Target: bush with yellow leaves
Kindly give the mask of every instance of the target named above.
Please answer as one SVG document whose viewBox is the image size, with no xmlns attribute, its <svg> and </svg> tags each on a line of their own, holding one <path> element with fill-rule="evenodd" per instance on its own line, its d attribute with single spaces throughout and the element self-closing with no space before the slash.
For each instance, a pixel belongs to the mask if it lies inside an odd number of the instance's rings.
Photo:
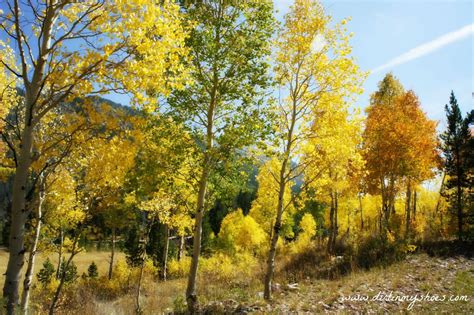
<svg viewBox="0 0 474 315">
<path fill-rule="evenodd" d="M 305 213 L 302 218 L 301 223 L 300 221 L 299 227 L 301 231 L 296 241 L 290 245 L 290 252 L 293 254 L 301 253 L 306 250 L 311 246 L 311 242 L 312 238 L 316 235 L 316 222 L 312 214 L 308 213 Z"/>
<path fill-rule="evenodd" d="M 185 256 L 179 260 L 175 259 L 171 259 L 168 263 L 168 270 L 167 268 L 169 278 L 180 278 L 185 277 L 188 275 L 191 263 L 191 257 Z"/>
<path fill-rule="evenodd" d="M 265 241 L 266 237 L 263 230 L 253 217 L 249 216 L 244 216 L 241 209 L 238 209 L 230 213 L 226 216 L 222 222 L 219 234 L 218 235 L 218 242 L 223 250 L 228 253 L 232 254 L 245 252 L 260 253 L 262 249 L 262 245 Z"/>
</svg>

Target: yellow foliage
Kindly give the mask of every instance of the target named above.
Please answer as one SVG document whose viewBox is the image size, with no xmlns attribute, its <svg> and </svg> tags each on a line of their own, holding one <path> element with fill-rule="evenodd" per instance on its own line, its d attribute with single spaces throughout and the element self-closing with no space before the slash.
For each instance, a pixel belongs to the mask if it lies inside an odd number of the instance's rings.
<svg viewBox="0 0 474 315">
<path fill-rule="evenodd" d="M 275 174 L 278 173 L 281 163 L 275 158 L 266 162 L 260 169 L 257 177 L 258 185 L 257 198 L 252 204 L 249 214 L 260 226 L 266 234 L 267 241 L 264 243 L 268 243 L 273 230 L 273 226 L 277 211 L 278 197 L 278 183 L 275 179 Z M 281 237 L 293 237 L 293 232 L 291 228 L 293 223 L 292 216 L 295 210 L 293 205 L 289 204 L 282 217 L 282 229 L 280 232 Z M 292 183 L 289 183 L 283 197 L 285 206 L 291 199 L 291 191 Z"/>
<path fill-rule="evenodd" d="M 233 252 L 250 251 L 255 252 L 260 249 L 260 247 L 265 240 L 265 233 L 257 222 L 250 216 L 244 216 L 241 209 L 238 209 L 230 213 L 226 216 L 222 222 L 220 231 L 218 236 L 225 248 Z"/>
<path fill-rule="evenodd" d="M 234 271 L 234 265 L 232 259 L 228 255 L 221 253 L 217 253 L 207 258 L 201 259 L 200 264 L 201 273 L 207 276 L 212 276 L 220 280 L 231 279 L 233 275 Z"/>
<path fill-rule="evenodd" d="M 297 240 L 291 245 L 290 250 L 293 253 L 300 253 L 308 249 L 309 246 L 311 246 L 311 240 L 316 234 L 316 222 L 313 216 L 309 213 L 305 213 L 303 216 L 299 226 L 302 231 L 298 236 Z"/>
<path fill-rule="evenodd" d="M 200 274 L 207 279 L 212 279 L 216 281 L 231 281 L 246 280 L 254 274 L 255 270 L 258 266 L 258 262 L 256 257 L 249 253 L 240 253 L 231 257 L 223 253 L 217 253 L 207 258 L 200 258 Z"/>
<path fill-rule="evenodd" d="M 179 278 L 186 277 L 188 274 L 190 269 L 191 261 L 191 257 L 185 256 L 180 258 L 182 259 L 178 261 L 177 259 L 171 259 L 168 263 L 168 273 L 170 277 L 175 278 Z"/>
<path fill-rule="evenodd" d="M 410 244 L 408 245 L 406 245 L 406 250 L 404 250 L 408 253 L 411 253 L 415 251 L 417 247 L 417 246 Z"/>
</svg>

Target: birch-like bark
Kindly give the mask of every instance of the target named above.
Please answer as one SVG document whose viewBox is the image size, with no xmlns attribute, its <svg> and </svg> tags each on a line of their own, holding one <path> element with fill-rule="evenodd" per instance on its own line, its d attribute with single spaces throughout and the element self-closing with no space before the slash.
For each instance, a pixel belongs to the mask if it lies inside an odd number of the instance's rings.
<svg viewBox="0 0 474 315">
<path fill-rule="evenodd" d="M 163 258 L 162 275 L 161 275 L 163 280 L 166 281 L 167 279 L 167 265 L 168 261 L 169 243 L 169 229 L 168 225 L 165 224 L 165 242 L 163 252 Z"/>
<path fill-rule="evenodd" d="M 61 274 L 61 267 L 63 260 L 63 249 L 64 237 L 64 233 L 62 227 L 60 229 L 59 239 L 58 258 L 58 262 L 56 272 L 56 279 L 58 279 L 59 281 Z"/>
<path fill-rule="evenodd" d="M 108 279 L 111 280 L 113 276 L 113 270 L 115 253 L 116 237 L 116 227 L 112 228 L 112 239 L 111 254 L 109 266 L 108 275 Z"/>
<path fill-rule="evenodd" d="M 287 184 L 289 179 L 288 174 L 288 165 L 291 161 L 291 154 L 294 138 L 294 133 L 297 116 L 297 101 L 294 97 L 292 103 L 291 117 L 287 135 L 286 136 L 282 162 L 280 169 L 278 180 L 279 185 L 278 196 L 278 202 L 276 212 L 277 213 L 273 229 L 273 234 L 271 240 L 270 248 L 267 261 L 266 272 L 264 279 L 264 297 L 267 301 L 271 299 L 272 291 L 272 282 L 275 266 L 275 259 L 278 240 L 280 234 L 283 211 L 285 210 L 284 197 Z"/>
<path fill-rule="evenodd" d="M 24 315 L 28 314 L 29 309 L 29 305 L 30 291 L 33 278 L 33 274 L 35 263 L 36 256 L 37 252 L 37 247 L 41 231 L 42 217 L 42 207 L 44 199 L 44 188 L 43 183 L 40 184 L 38 195 L 38 199 L 36 207 L 36 213 L 37 223 L 35 227 L 35 231 L 34 236 L 31 247 L 29 253 L 28 263 L 24 281 L 23 286 L 21 304 L 21 310 Z"/>
<path fill-rule="evenodd" d="M 184 235 L 181 235 L 179 241 L 179 247 L 177 260 L 180 261 L 182 258 L 184 254 L 184 250 L 185 240 Z"/>
<path fill-rule="evenodd" d="M 16 169 L 12 190 L 11 225 L 9 243 L 9 258 L 6 270 L 6 275 L 3 290 L 3 295 L 6 300 L 6 304 L 7 314 L 13 315 L 19 299 L 19 286 L 21 275 L 21 270 L 24 264 L 24 255 L 25 251 L 24 247 L 25 225 L 28 218 L 28 213 L 25 206 L 26 189 L 32 158 L 34 108 L 43 82 L 46 64 L 49 54 L 49 49 L 51 45 L 52 31 L 56 17 L 56 13 L 52 5 L 48 5 L 44 13 L 44 18 L 41 33 L 39 56 L 35 63 L 31 83 L 28 77 L 29 70 L 26 61 L 23 42 L 25 39 L 22 33 L 20 22 L 20 14 L 19 1 L 14 1 L 13 18 L 15 25 L 15 32 L 19 51 L 19 55 L 22 61 L 22 77 L 25 89 L 25 121 L 23 129 L 21 133 L 20 148 L 18 156 L 18 163 Z"/>
</svg>

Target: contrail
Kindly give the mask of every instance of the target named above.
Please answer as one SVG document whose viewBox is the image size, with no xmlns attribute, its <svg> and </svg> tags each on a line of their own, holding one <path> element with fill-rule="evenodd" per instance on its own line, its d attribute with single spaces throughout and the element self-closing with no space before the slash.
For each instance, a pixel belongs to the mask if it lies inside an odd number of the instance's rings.
<svg viewBox="0 0 474 315">
<path fill-rule="evenodd" d="M 377 67 L 370 72 L 376 73 L 381 71 L 410 61 L 416 59 L 433 52 L 443 47 L 452 43 L 468 37 L 474 33 L 474 23 L 465 26 L 455 31 L 448 33 L 437 38 L 433 40 L 420 45 L 378 67 Z"/>
</svg>

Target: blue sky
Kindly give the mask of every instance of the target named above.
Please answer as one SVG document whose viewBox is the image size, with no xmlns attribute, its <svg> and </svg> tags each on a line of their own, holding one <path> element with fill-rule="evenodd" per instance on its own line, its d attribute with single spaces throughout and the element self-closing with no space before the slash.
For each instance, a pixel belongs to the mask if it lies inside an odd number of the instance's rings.
<svg viewBox="0 0 474 315">
<path fill-rule="evenodd" d="M 413 89 L 419 97 L 423 108 L 431 119 L 440 120 L 439 129 L 444 129 L 444 104 L 448 103 L 450 91 L 454 91 L 463 112 L 473 109 L 474 74 L 474 26 L 473 22 L 474 8 L 472 0 L 326 0 L 322 0 L 327 13 L 333 17 L 335 22 L 347 17 L 353 18 L 347 28 L 356 34 L 351 42 L 354 55 L 362 70 L 373 70 L 364 85 L 364 94 L 360 96 L 355 106 L 363 108 L 369 103 L 369 97 L 377 88 L 377 84 L 387 72 L 391 71 L 398 77 L 406 89 Z M 274 0 L 275 7 L 278 11 L 277 17 L 280 21 L 294 0 Z M 124 104 L 129 104 L 129 96 L 116 94 L 106 96 L 114 101 Z M 4 6 L 0 1 L 0 9 Z"/>
<path fill-rule="evenodd" d="M 474 70 L 473 3 L 469 0 L 391 0 L 373 0 L 369 1 L 351 0 L 328 0 L 322 1 L 327 13 L 331 15 L 336 22 L 346 17 L 353 18 L 347 28 L 356 34 L 351 42 L 354 54 L 360 67 L 364 70 L 373 70 L 364 85 L 364 93 L 353 106 L 365 108 L 369 102 L 369 97 L 377 88 L 377 84 L 387 72 L 393 72 L 400 80 L 406 89 L 412 89 L 419 97 L 423 108 L 430 118 L 439 121 L 439 131 L 445 128 L 444 105 L 448 102 L 451 90 L 453 90 L 464 113 L 474 108 L 473 96 L 474 86 L 473 76 Z M 274 0 L 275 7 L 278 11 L 277 18 L 281 20 L 294 0 Z M 129 97 L 125 95 L 109 95 L 108 98 L 126 105 L 129 101 Z M 403 61 L 393 63 L 394 59 Z"/>
<path fill-rule="evenodd" d="M 353 54 L 362 70 L 372 70 L 382 67 L 384 68 L 371 73 L 364 86 L 365 91 L 355 105 L 364 108 L 369 102 L 369 95 L 377 89 L 377 84 L 387 72 L 391 71 L 398 77 L 406 89 L 413 89 L 420 99 L 423 108 L 430 118 L 440 121 L 440 128 L 444 128 L 444 106 L 449 100 L 450 90 L 454 91 L 463 112 L 473 109 L 473 97 L 474 85 L 473 78 L 474 68 L 473 5 L 471 1 L 436 1 L 406 0 L 390 1 L 384 0 L 370 1 L 348 0 L 331 0 L 322 2 L 327 11 L 336 21 L 350 16 L 352 20 L 347 27 L 356 34 L 351 42 L 353 47 Z M 275 7 L 279 10 L 278 17 L 281 20 L 284 13 L 288 11 L 293 0 L 275 0 Z M 402 63 L 392 62 L 396 58 Z"/>
</svg>

